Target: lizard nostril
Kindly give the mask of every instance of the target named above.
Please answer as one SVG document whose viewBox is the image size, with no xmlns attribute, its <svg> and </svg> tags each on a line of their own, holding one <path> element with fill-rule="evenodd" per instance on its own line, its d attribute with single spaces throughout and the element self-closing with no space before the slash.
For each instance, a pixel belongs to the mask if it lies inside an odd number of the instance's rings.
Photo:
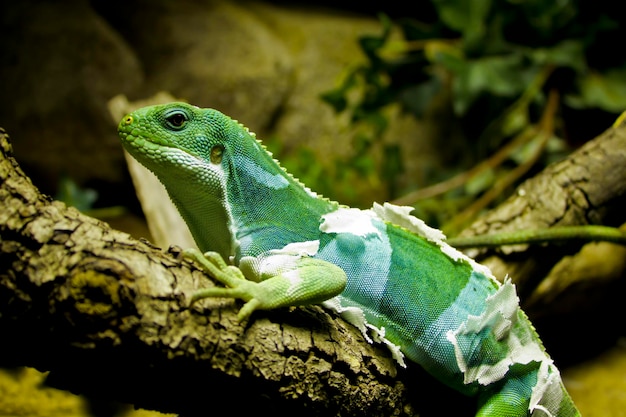
<svg viewBox="0 0 626 417">
<path fill-rule="evenodd" d="M 131 115 L 127 115 L 126 117 L 125 115 L 123 122 L 124 120 L 124 124 L 128 125 L 132 123 L 133 121 L 133 117 Z"/>
</svg>

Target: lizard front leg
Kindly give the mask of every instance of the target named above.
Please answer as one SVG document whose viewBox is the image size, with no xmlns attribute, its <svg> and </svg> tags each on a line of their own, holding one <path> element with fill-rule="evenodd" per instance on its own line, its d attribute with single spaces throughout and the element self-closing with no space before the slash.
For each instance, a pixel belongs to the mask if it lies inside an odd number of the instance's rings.
<svg viewBox="0 0 626 417">
<path fill-rule="evenodd" d="M 315 304 L 325 301 L 339 294 L 344 290 L 347 280 L 345 272 L 337 266 L 329 262 L 304 256 L 295 256 L 285 262 L 285 255 L 275 256 L 273 260 L 271 255 L 256 263 L 252 277 L 255 281 L 247 279 L 239 268 L 227 264 L 217 252 L 208 252 L 204 254 L 194 249 L 184 250 L 184 256 L 198 263 L 202 269 L 228 288 L 217 287 L 201 289 L 194 293 L 191 298 L 191 303 L 210 297 L 238 298 L 246 302 L 238 314 L 238 321 L 246 320 L 256 310 L 268 310 L 282 307 Z M 269 268 L 257 265 L 272 265 Z M 277 266 L 276 259 L 282 262 Z M 271 274 L 267 273 L 267 269 L 271 269 Z M 253 263 L 248 260 L 248 264 Z"/>
</svg>

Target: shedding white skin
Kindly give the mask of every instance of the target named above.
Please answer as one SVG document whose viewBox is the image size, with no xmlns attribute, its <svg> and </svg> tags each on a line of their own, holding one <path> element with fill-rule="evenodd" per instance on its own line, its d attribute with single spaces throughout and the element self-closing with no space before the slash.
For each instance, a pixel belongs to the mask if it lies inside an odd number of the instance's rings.
<svg viewBox="0 0 626 417">
<path fill-rule="evenodd" d="M 368 343 L 373 343 L 367 331 L 367 322 L 363 310 L 357 307 L 343 306 L 341 301 L 341 296 L 337 296 L 323 302 L 322 306 L 340 315 L 345 320 L 359 329 Z"/>
<path fill-rule="evenodd" d="M 296 242 L 288 244 L 281 249 L 270 250 L 267 255 L 263 255 L 258 257 L 246 256 L 240 260 L 239 267 L 247 278 L 256 282 L 296 269 L 298 260 L 305 256 L 312 256 L 316 255 L 319 249 L 319 240 Z"/>
<path fill-rule="evenodd" d="M 412 206 L 399 206 L 389 203 L 385 203 L 382 205 L 374 202 L 372 209 L 381 219 L 405 228 L 422 237 L 431 242 L 438 244 L 446 239 L 445 234 L 440 230 L 429 226 L 422 220 L 410 214 L 414 209 Z"/>
<path fill-rule="evenodd" d="M 539 370 L 537 383 L 533 388 L 529 406 L 529 410 L 533 416 L 537 416 L 544 415 L 548 417 L 552 417 L 557 416 L 563 396 L 563 391 L 560 385 L 560 374 L 557 368 L 552 363 L 542 362 Z M 539 413 L 534 412 L 539 411 Z"/>
<path fill-rule="evenodd" d="M 323 216 L 320 231 L 325 233 L 348 234 L 363 238 L 375 236 L 382 241 L 386 241 L 385 247 L 389 247 L 389 253 L 378 253 L 378 258 L 387 256 L 390 261 L 391 249 L 389 243 L 379 228 L 373 223 L 373 219 L 380 220 L 373 211 L 344 207 Z M 393 343 L 385 337 L 385 331 L 384 327 L 379 328 L 367 322 L 366 316 L 361 308 L 351 305 L 346 305 L 341 295 L 324 302 L 323 306 L 338 313 L 342 318 L 358 328 L 369 343 L 377 342 L 385 344 L 390 351 L 393 357 L 402 367 L 406 367 L 404 356 L 399 346 Z M 385 291 L 385 281 L 380 281 L 380 288 L 368 287 L 368 291 L 375 293 Z M 384 266 L 387 274 L 391 264 Z M 364 243 L 363 251 L 367 251 L 367 243 Z M 331 245 L 325 249 L 335 248 Z"/>
<path fill-rule="evenodd" d="M 454 347 L 458 367 L 463 372 L 465 384 L 476 381 L 483 385 L 488 385 L 503 378 L 513 363 L 527 364 L 534 361 L 540 363 L 540 368 L 537 382 L 533 388 L 529 409 L 531 413 L 535 411 L 548 416 L 556 415 L 563 393 L 558 383 L 560 374 L 550 359 L 536 342 L 530 338 L 522 340 L 510 331 L 517 318 L 519 302 L 514 286 L 508 278 L 498 291 L 486 300 L 487 307 L 484 313 L 479 316 L 470 316 L 458 329 L 448 331 L 447 337 Z M 500 285 L 489 269 L 446 243 L 444 234 L 439 230 L 428 226 L 422 220 L 411 215 L 413 207 L 398 206 L 388 203 L 382 205 L 374 203 L 372 210 L 377 216 L 384 220 L 405 228 L 439 246 L 442 252 L 455 261 L 464 261 L 474 269 Z M 478 333 L 487 326 L 491 326 L 497 338 L 507 337 L 509 354 L 496 364 L 469 367 L 465 358 L 464 353 L 458 341 L 460 335 Z"/>
<path fill-rule="evenodd" d="M 517 298 L 514 285 L 507 279 L 497 292 L 486 299 L 486 311 L 479 316 L 469 316 L 465 322 L 455 330 L 450 330 L 447 334 L 447 338 L 454 346 L 457 363 L 464 376 L 464 383 L 468 384 L 476 381 L 485 386 L 493 383 L 503 378 L 511 365 L 515 363 L 526 364 L 533 362 L 541 363 L 546 362 L 550 365 L 551 361 L 532 338 L 530 332 L 526 333 L 524 340 L 519 338 L 517 334 L 510 332 L 517 319 L 519 298 Z M 507 356 L 495 364 L 486 364 L 473 367 L 469 367 L 464 356 L 472 352 L 464 352 L 459 343 L 459 336 L 478 334 L 486 328 L 490 328 L 498 340 L 507 340 Z"/>
<path fill-rule="evenodd" d="M 318 253 L 320 244 L 319 240 L 311 240 L 313 241 L 296 242 L 290 243 L 285 246 L 281 249 L 270 250 L 271 255 L 284 254 L 288 255 L 309 256 L 313 256 Z"/>
<path fill-rule="evenodd" d="M 475 271 L 479 272 L 497 282 L 489 268 L 476 262 L 476 261 L 451 246 L 445 242 L 446 236 L 441 230 L 428 226 L 424 221 L 410 214 L 415 208 L 408 206 L 399 206 L 389 203 L 380 204 L 374 203 L 372 210 L 383 220 L 387 221 L 402 227 L 414 233 L 439 246 L 442 252 L 455 261 L 461 260 L 469 264 Z"/>
<path fill-rule="evenodd" d="M 391 342 L 385 338 L 385 327 L 378 328 L 370 324 L 366 324 L 368 328 L 372 331 L 373 337 L 376 342 L 385 344 L 390 351 L 393 358 L 401 367 L 406 368 L 406 364 L 404 360 L 404 355 L 401 351 L 401 347 Z"/>
<path fill-rule="evenodd" d="M 372 224 L 372 219 L 375 215 L 369 210 L 363 210 L 352 208 L 343 207 L 322 216 L 322 223 L 319 230 L 326 233 L 349 233 L 357 236 L 364 237 L 370 234 L 380 235 L 380 231 Z"/>
<path fill-rule="evenodd" d="M 537 411 L 547 416 L 556 415 L 563 394 L 559 384 L 559 374 L 552 361 L 545 353 L 533 337 L 532 330 L 512 332 L 512 329 L 518 319 L 519 302 L 514 286 L 508 278 L 496 292 L 486 299 L 486 308 L 484 313 L 478 316 L 470 316 L 455 330 L 449 330 L 445 337 L 454 345 L 457 364 L 464 376 L 464 384 L 478 382 L 485 387 L 504 378 L 510 367 L 515 364 L 528 364 L 535 361 L 540 366 L 536 384 L 533 388 L 529 406 L 530 413 Z M 481 364 L 477 366 L 469 366 L 465 357 L 471 357 L 472 353 L 471 349 L 464 349 L 460 341 L 464 335 L 470 336 L 481 333 L 484 329 L 490 329 L 497 340 L 506 340 L 507 346 L 507 355 L 501 360 L 494 364 Z"/>
<path fill-rule="evenodd" d="M 385 338 L 385 327 L 378 328 L 368 323 L 362 309 L 352 306 L 343 306 L 341 296 L 337 296 L 323 302 L 322 306 L 340 315 L 345 320 L 359 329 L 365 339 L 371 344 L 375 342 L 384 344 L 389 350 L 393 358 L 401 367 L 406 368 L 405 357 L 401 350 L 401 347 L 393 343 Z M 368 331 L 372 333 L 371 338 Z"/>
<path fill-rule="evenodd" d="M 286 294 L 290 297 L 294 295 L 298 291 L 300 287 L 302 287 L 304 281 L 300 274 L 299 269 L 295 269 L 290 271 L 285 272 L 281 275 L 285 278 L 289 280 L 289 287 Z"/>
</svg>

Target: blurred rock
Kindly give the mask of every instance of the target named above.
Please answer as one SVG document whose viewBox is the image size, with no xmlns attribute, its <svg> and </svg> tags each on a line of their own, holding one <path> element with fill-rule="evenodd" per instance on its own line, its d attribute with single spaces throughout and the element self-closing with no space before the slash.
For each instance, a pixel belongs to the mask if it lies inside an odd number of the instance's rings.
<svg viewBox="0 0 626 417">
<path fill-rule="evenodd" d="M 381 29 L 377 18 L 324 9 L 272 5 L 260 2 L 142 0 L 129 3 L 118 0 L 74 0 L 55 2 L 30 1 L 3 3 L 0 7 L 0 29 L 5 41 L 0 56 L 0 91 L 2 95 L 0 122 L 13 137 L 16 157 L 38 186 L 46 193 L 53 194 L 61 175 L 66 175 L 80 186 L 88 182 L 102 194 L 117 197 L 124 186 L 132 193 L 116 132 L 117 121 L 112 120 L 106 109 L 107 100 L 118 94 L 124 94 L 134 101 L 164 91 L 199 106 L 216 108 L 245 124 L 262 139 L 279 138 L 282 151 L 296 160 L 305 146 L 313 152 L 317 172 L 330 181 L 338 176 L 334 171 L 345 168 L 339 162 L 353 151 L 355 129 L 346 115 L 337 116 L 319 97 L 322 93 L 332 89 L 348 69 L 365 61 L 357 42 L 358 36 L 379 34 Z M 391 109 L 389 130 L 382 142 L 375 145 L 368 177 L 357 174 L 346 175 L 344 185 L 330 188 L 350 192 L 333 196 L 346 204 L 389 199 L 388 182 L 374 167 L 385 161 L 384 144 L 400 145 L 406 173 L 399 183 L 401 187 L 412 187 L 437 165 L 437 124 L 418 122 L 398 109 Z"/>
<path fill-rule="evenodd" d="M 2 2 L 0 9 L 0 27 L 3 43 L 0 59 L 0 123 L 14 138 L 15 154 L 24 168 L 35 180 L 36 184 L 49 193 L 53 192 L 61 174 L 66 174 L 81 184 L 85 179 L 93 178 L 120 181 L 124 172 L 122 154 L 114 124 L 107 112 L 106 101 L 119 92 L 130 92 L 138 86 L 142 79 L 139 63 L 118 34 L 82 0 L 58 2 Z"/>
</svg>

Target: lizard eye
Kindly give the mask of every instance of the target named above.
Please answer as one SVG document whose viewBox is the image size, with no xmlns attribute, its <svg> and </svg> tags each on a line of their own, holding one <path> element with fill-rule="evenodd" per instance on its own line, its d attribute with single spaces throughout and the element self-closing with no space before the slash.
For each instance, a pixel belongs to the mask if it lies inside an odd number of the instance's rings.
<svg viewBox="0 0 626 417">
<path fill-rule="evenodd" d="M 180 111 L 175 111 L 165 117 L 166 123 L 168 127 L 174 130 L 179 130 L 183 128 L 188 120 L 188 118 L 186 114 Z"/>
</svg>

